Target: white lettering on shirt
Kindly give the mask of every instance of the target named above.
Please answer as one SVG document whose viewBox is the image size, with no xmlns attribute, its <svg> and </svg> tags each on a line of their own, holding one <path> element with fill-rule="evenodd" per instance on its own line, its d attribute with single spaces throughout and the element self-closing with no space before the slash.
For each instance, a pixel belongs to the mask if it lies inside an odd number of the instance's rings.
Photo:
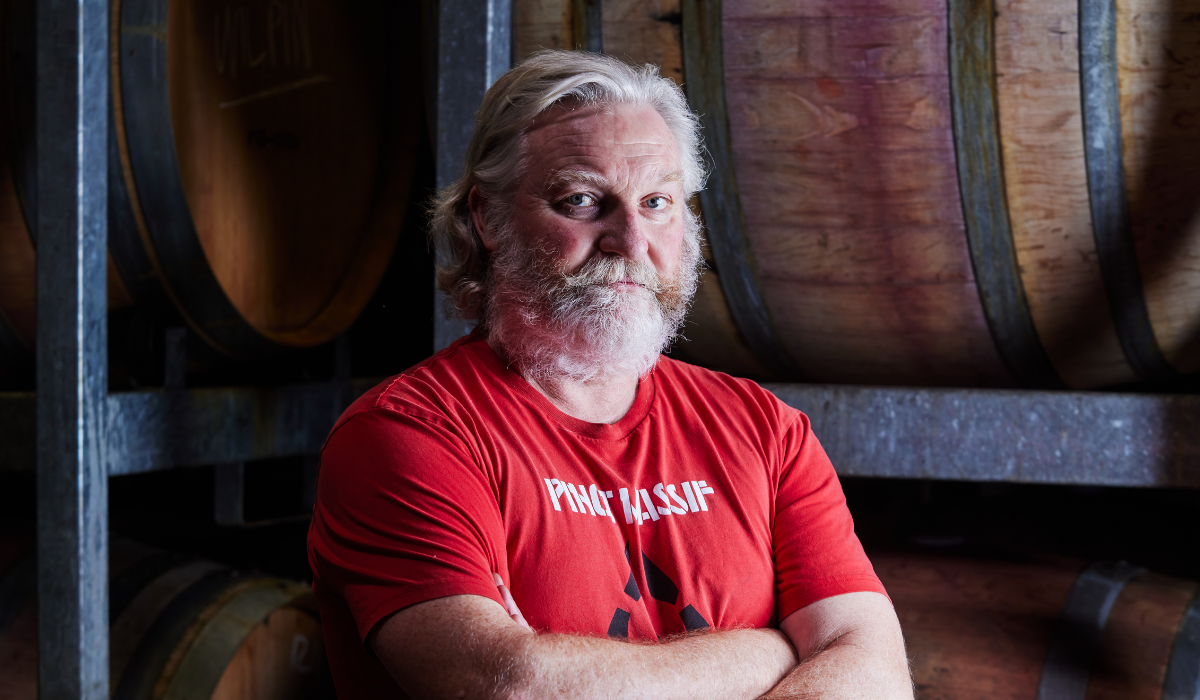
<svg viewBox="0 0 1200 700">
<path fill-rule="evenodd" d="M 548 488 L 553 506 L 555 511 L 562 511 L 555 491 L 554 483 L 558 480 L 552 480 L 549 478 L 545 478 L 544 480 Z"/>
<path fill-rule="evenodd" d="M 646 508 L 649 514 L 649 517 L 654 521 L 660 520 L 656 508 L 651 499 L 649 494 L 646 489 L 640 489 L 640 493 L 642 497 L 642 503 Z"/>
<path fill-rule="evenodd" d="M 591 515 L 595 516 L 596 514 L 591 505 L 589 500 L 580 495 L 574 484 L 567 484 L 571 494 L 579 505 L 579 512 L 581 513 L 590 512 Z M 586 495 L 586 490 L 583 491 Z"/>
<path fill-rule="evenodd" d="M 602 517 L 607 514 L 615 523 L 615 519 L 607 508 L 602 496 L 603 492 L 602 493 L 594 483 L 588 487 L 588 494 L 593 508 L 597 515 Z"/>
<path fill-rule="evenodd" d="M 552 479 L 551 482 L 555 484 L 553 494 L 556 498 L 567 493 L 567 485 L 565 482 L 561 482 L 557 479 Z M 579 512 L 577 507 L 572 498 L 568 497 L 566 500 L 569 507 L 571 508 L 572 512 Z"/>
<path fill-rule="evenodd" d="M 615 489 L 621 503 L 626 525 L 641 525 L 649 521 L 656 522 L 663 516 L 705 512 L 709 511 L 706 495 L 715 495 L 715 490 L 704 481 L 684 481 L 679 484 L 661 482 L 648 489 L 635 486 Z M 614 490 L 606 490 L 595 484 L 574 484 L 554 478 L 544 478 L 550 498 L 551 504 L 555 511 L 564 512 L 561 506 L 561 497 L 566 496 L 565 501 L 573 513 L 603 518 L 607 516 L 613 523 L 617 522 L 609 501 L 614 497 Z M 685 496 L 679 494 L 679 487 Z"/>
<path fill-rule="evenodd" d="M 670 496 L 679 505 L 669 505 L 673 513 L 680 514 L 685 514 L 689 512 L 688 504 L 678 495 L 674 484 L 667 484 L 666 489 Z"/>
<path fill-rule="evenodd" d="M 671 515 L 672 513 L 671 505 L 664 488 L 664 484 L 660 482 L 653 489 L 655 495 L 665 503 L 667 507 L 659 506 L 656 508 L 662 515 Z"/>
<path fill-rule="evenodd" d="M 634 520 L 634 514 L 631 508 L 631 504 L 629 498 L 629 490 L 626 488 L 620 488 L 619 493 L 620 499 L 622 503 L 627 524 L 633 524 Z M 637 522 L 640 526 L 641 521 L 640 513 L 638 513 Z"/>
</svg>

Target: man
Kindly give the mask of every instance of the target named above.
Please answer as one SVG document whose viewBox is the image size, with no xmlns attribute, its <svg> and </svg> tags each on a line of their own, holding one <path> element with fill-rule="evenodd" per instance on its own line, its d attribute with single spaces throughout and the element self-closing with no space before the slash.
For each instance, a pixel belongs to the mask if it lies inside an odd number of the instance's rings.
<svg viewBox="0 0 1200 700">
<path fill-rule="evenodd" d="M 902 638 L 894 612 L 855 535 L 836 476 L 804 417 L 754 384 L 659 357 L 683 321 L 701 267 L 699 225 L 686 203 L 703 182 L 697 124 L 678 88 L 650 68 L 636 69 L 610 58 L 575 52 L 542 52 L 505 74 L 484 98 L 462 179 L 441 193 L 433 209 L 432 236 L 446 258 L 438 279 L 461 315 L 481 320 L 479 330 L 361 397 L 338 421 L 324 449 L 309 548 L 331 666 L 341 697 L 488 698 L 628 697 L 635 698 L 912 698 Z"/>
</svg>

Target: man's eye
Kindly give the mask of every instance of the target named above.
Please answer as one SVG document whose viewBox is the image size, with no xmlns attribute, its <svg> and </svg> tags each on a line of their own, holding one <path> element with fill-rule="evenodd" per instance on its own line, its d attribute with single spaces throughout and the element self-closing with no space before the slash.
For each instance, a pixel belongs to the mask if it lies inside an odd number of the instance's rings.
<svg viewBox="0 0 1200 700">
<path fill-rule="evenodd" d="M 665 197 L 654 196 L 646 199 L 645 202 L 646 206 L 651 209 L 665 209 L 668 203 Z"/>
<path fill-rule="evenodd" d="M 589 206 L 594 203 L 593 198 L 586 194 L 576 193 L 570 195 L 565 199 L 566 203 L 572 206 L 579 207 Z"/>
</svg>

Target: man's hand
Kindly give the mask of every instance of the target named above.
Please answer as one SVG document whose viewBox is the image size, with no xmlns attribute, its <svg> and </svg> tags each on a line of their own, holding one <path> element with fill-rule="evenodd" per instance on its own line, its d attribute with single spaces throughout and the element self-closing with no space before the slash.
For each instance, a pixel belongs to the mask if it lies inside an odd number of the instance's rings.
<svg viewBox="0 0 1200 700">
<path fill-rule="evenodd" d="M 912 700 L 913 693 L 902 633 L 893 608 L 885 596 L 870 591 L 840 595 L 819 601 L 793 613 L 783 620 L 781 627 L 795 645 L 803 661 L 789 676 L 768 694 L 766 698 L 794 698 L 898 700 Z"/>
<path fill-rule="evenodd" d="M 494 572 L 493 574 L 494 580 L 504 603 L 505 610 L 515 622 L 527 629 L 532 630 L 531 626 L 527 622 L 511 595 L 511 593 L 504 583 L 502 578 L 499 574 Z"/>
<path fill-rule="evenodd" d="M 678 638 L 668 642 L 639 644 L 607 639 L 554 634 L 534 634 L 516 618 L 521 615 L 513 603 L 507 610 L 490 599 L 469 594 L 428 601 L 399 611 L 379 624 L 367 642 L 397 683 L 414 700 L 428 698 L 666 698 L 685 700 L 756 698 L 773 687 L 796 665 L 795 651 L 782 633 L 769 629 L 732 630 Z"/>
</svg>

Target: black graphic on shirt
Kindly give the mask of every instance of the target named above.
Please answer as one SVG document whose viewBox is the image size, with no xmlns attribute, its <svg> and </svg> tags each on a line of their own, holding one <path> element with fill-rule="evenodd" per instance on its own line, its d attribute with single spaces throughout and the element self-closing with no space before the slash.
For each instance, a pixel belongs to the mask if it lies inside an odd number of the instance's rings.
<svg viewBox="0 0 1200 700">
<path fill-rule="evenodd" d="M 693 606 L 689 604 L 684 609 L 680 611 L 680 615 L 685 627 L 688 631 L 692 631 L 709 627 L 708 623 Z"/>
<path fill-rule="evenodd" d="M 630 572 L 628 580 L 624 590 L 625 593 L 636 601 L 641 600 L 641 595 L 632 572 Z"/>
<path fill-rule="evenodd" d="M 679 592 L 678 585 L 659 567 L 655 564 L 643 552 L 642 556 L 647 582 L 649 595 L 653 598 L 674 605 L 678 602 Z M 621 608 L 617 608 L 610 623 L 608 637 L 627 639 L 629 622 L 632 613 Z M 689 603 L 679 614 L 686 630 L 692 631 L 709 627 L 709 622 Z M 635 601 L 640 601 L 641 594 L 631 570 L 624 592 Z M 626 560 L 630 560 L 629 546 L 626 542 L 625 551 Z"/>
<path fill-rule="evenodd" d="M 641 597 L 641 593 L 637 586 L 632 570 L 631 569 L 624 591 L 628 595 L 635 601 L 640 601 Z M 627 542 L 624 551 L 627 562 L 630 562 L 629 546 Z"/>
<path fill-rule="evenodd" d="M 655 599 L 674 605 L 677 601 L 679 592 L 678 586 L 656 565 L 643 553 L 642 557 L 650 596 Z"/>
<path fill-rule="evenodd" d="M 614 613 L 607 634 L 610 637 L 615 638 L 628 639 L 628 629 L 631 613 L 619 608 Z"/>
</svg>

